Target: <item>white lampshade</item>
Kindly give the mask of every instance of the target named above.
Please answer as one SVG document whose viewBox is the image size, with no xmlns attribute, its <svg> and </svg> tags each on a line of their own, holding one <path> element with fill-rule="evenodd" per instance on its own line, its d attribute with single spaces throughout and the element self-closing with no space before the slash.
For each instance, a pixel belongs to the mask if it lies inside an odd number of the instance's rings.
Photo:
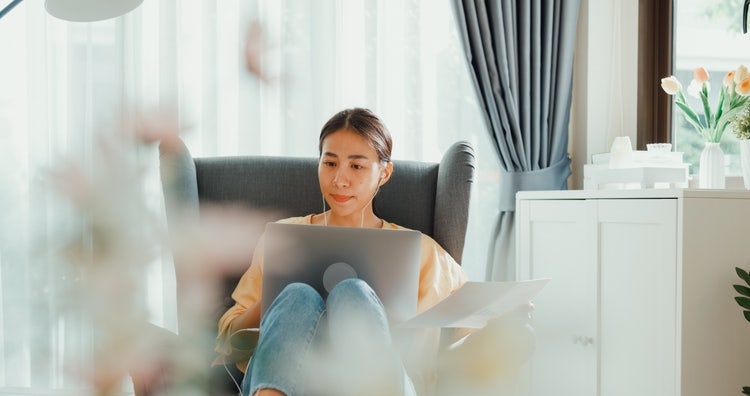
<svg viewBox="0 0 750 396">
<path fill-rule="evenodd" d="M 46 0 L 45 5 L 47 12 L 53 16 L 65 20 L 76 22 L 87 22 L 103 20 L 119 16 L 129 12 L 136 8 L 141 4 L 143 0 Z"/>
</svg>

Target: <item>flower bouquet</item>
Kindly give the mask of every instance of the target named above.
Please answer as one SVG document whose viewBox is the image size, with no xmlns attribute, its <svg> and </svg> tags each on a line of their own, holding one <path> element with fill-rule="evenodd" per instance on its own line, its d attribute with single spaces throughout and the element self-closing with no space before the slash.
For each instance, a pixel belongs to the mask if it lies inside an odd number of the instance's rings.
<svg viewBox="0 0 750 396">
<path fill-rule="evenodd" d="M 703 138 L 705 142 L 719 143 L 727 126 L 748 101 L 750 96 L 750 73 L 744 65 L 740 65 L 737 69 L 729 72 L 724 77 L 716 110 L 712 111 L 707 97 L 710 91 L 709 74 L 705 68 L 701 67 L 694 69 L 693 78 L 688 88 L 688 94 L 700 99 L 703 109 L 703 117 L 699 117 L 697 113 L 688 105 L 680 83 L 674 76 L 666 77 L 661 80 L 661 87 L 667 94 L 675 96 L 675 103 L 682 111 L 686 119 Z"/>
<path fill-rule="evenodd" d="M 668 94 L 675 96 L 675 105 L 681 109 L 686 119 L 696 130 L 706 143 L 700 157 L 699 174 L 699 187 L 704 188 L 724 188 L 725 183 L 724 170 L 724 154 L 719 145 L 723 135 L 729 124 L 750 100 L 750 73 L 745 66 L 741 65 L 736 69 L 729 72 L 723 78 L 717 106 L 714 112 L 709 104 L 708 95 L 710 90 L 709 75 L 706 69 L 702 67 L 694 68 L 693 79 L 688 88 L 688 93 L 692 96 L 699 98 L 703 109 L 702 118 L 690 107 L 683 92 L 681 83 L 673 76 L 667 77 L 661 80 L 662 89 Z"/>
</svg>

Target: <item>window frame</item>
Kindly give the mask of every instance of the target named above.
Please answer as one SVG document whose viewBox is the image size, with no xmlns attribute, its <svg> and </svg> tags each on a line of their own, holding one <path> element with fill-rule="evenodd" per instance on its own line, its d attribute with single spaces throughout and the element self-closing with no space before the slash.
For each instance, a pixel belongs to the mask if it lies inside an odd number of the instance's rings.
<svg viewBox="0 0 750 396">
<path fill-rule="evenodd" d="M 673 40 L 674 0 L 639 0 L 638 23 L 639 28 L 638 47 L 638 93 L 637 116 L 637 146 L 638 150 L 644 150 L 649 143 L 669 143 L 673 142 L 672 123 L 672 105 L 670 96 L 662 93 L 659 82 L 662 77 L 672 75 L 674 62 Z"/>
</svg>

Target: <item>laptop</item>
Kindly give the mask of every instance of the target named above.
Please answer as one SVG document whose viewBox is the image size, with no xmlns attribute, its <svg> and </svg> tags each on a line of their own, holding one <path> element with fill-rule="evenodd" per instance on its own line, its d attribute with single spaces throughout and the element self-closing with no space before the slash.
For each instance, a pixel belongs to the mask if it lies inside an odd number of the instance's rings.
<svg viewBox="0 0 750 396">
<path fill-rule="evenodd" d="M 337 283 L 348 278 L 358 278 L 367 282 L 383 303 L 391 324 L 401 323 L 416 315 L 417 307 L 421 247 L 421 233 L 417 231 L 276 223 L 268 223 L 265 232 L 265 243 L 263 281 L 261 300 L 261 316 L 279 294 L 289 283 L 300 282 L 308 284 L 318 291 L 324 299 Z"/>
</svg>

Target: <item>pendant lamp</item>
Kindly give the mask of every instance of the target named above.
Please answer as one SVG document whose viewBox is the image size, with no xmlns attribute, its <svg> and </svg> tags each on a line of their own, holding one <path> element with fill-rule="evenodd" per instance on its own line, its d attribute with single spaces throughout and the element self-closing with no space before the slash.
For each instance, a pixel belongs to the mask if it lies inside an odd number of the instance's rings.
<svg viewBox="0 0 750 396">
<path fill-rule="evenodd" d="M 75 22 L 90 22 L 108 19 L 123 15 L 131 11 L 139 6 L 143 0 L 45 0 L 45 8 L 49 14 L 60 19 Z"/>
</svg>

